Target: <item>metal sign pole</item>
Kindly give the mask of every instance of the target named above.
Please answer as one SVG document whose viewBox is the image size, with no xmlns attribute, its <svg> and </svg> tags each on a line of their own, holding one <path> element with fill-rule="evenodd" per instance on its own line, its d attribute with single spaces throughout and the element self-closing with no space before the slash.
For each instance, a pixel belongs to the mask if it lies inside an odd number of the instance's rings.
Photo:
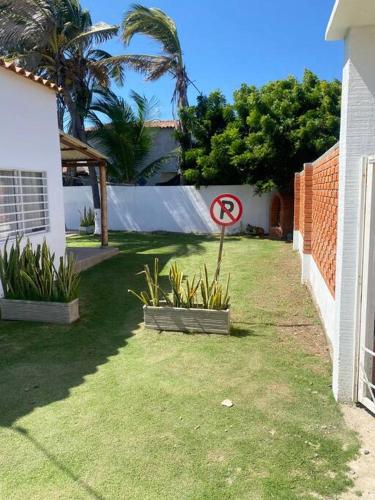
<svg viewBox="0 0 375 500">
<path fill-rule="evenodd" d="M 222 260 L 225 231 L 226 226 L 231 226 L 241 219 L 243 211 L 241 200 L 235 195 L 227 193 L 228 194 L 222 194 L 218 196 L 211 202 L 210 209 L 210 213 L 212 220 L 221 227 L 221 231 L 217 266 L 214 279 L 218 281 L 220 274 Z"/>
<path fill-rule="evenodd" d="M 225 232 L 225 226 L 221 226 L 221 231 L 219 249 L 218 258 L 217 262 L 217 266 L 215 276 L 215 277 L 216 282 L 219 278 L 221 265 L 222 259 L 223 247 Z"/>
</svg>

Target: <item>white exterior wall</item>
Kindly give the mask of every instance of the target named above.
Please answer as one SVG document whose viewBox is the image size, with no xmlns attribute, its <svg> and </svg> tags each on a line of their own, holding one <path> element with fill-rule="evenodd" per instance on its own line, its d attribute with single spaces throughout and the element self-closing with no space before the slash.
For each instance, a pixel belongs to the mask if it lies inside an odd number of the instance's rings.
<svg viewBox="0 0 375 500">
<path fill-rule="evenodd" d="M 301 258 L 301 264 L 302 270 L 301 277 L 301 281 L 309 287 L 315 303 L 319 311 L 322 322 L 328 339 L 334 352 L 336 347 L 335 330 L 335 300 L 330 291 L 312 255 L 303 253 L 303 237 L 301 233 L 295 230 L 293 237 L 293 249 L 297 251 Z"/>
<path fill-rule="evenodd" d="M 267 233 L 269 226 L 269 207 L 272 194 L 256 195 L 253 186 L 239 185 L 241 186 L 214 186 L 198 189 L 192 186 L 108 186 L 108 206 L 109 230 L 137 231 L 141 232 L 162 231 L 189 233 L 218 233 L 218 226 L 210 220 L 209 207 L 212 200 L 221 193 L 231 193 L 237 195 L 243 203 L 244 211 L 241 223 L 227 229 L 227 233 L 234 233 L 248 224 L 263 227 Z M 92 196 L 90 187 L 64 187 L 66 225 L 69 230 L 76 230 L 79 226 L 80 211 L 86 206 L 92 206 Z"/>
<path fill-rule="evenodd" d="M 357 294 L 359 255 L 359 225 L 361 174 L 361 157 L 375 153 L 375 75 L 374 64 L 375 42 L 375 26 L 352 28 L 346 38 L 346 51 L 343 81 L 340 145 L 338 225 L 338 246 L 337 251 L 335 340 L 338 347 L 334 350 L 333 375 L 333 390 L 336 398 L 341 401 L 352 401 L 355 397 L 354 391 L 355 382 L 357 319 Z"/>
<path fill-rule="evenodd" d="M 49 89 L 15 74 L 10 71 L 0 67 L 0 131 L 0 169 L 10 169 L 43 171 L 47 173 L 50 228 L 49 232 L 27 235 L 34 244 L 41 243 L 45 237 L 48 244 L 58 257 L 63 255 L 65 251 L 65 230 L 61 162 L 56 105 L 56 94 Z M 0 240 L 0 252 L 5 242 Z"/>
</svg>

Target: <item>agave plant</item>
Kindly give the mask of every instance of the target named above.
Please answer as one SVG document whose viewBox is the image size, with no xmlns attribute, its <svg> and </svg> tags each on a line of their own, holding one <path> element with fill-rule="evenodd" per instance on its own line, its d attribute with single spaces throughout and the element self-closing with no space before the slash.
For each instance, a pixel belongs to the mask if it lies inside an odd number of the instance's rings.
<svg viewBox="0 0 375 500">
<path fill-rule="evenodd" d="M 9 250 L 7 240 L 0 258 L 0 277 L 2 284 L 5 298 L 17 300 L 32 300 L 58 302 L 69 302 L 78 297 L 79 277 L 74 268 L 74 257 L 60 258 L 60 263 L 57 270 L 55 266 L 55 254 L 50 252 L 46 240 L 34 250 L 29 239 L 22 249 L 21 242 L 22 238 L 17 238 Z"/>
</svg>

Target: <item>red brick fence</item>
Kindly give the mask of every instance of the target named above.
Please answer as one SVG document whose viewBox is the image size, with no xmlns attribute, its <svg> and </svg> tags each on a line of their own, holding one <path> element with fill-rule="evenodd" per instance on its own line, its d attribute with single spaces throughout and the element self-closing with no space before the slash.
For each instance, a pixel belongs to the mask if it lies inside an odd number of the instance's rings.
<svg viewBox="0 0 375 500">
<path fill-rule="evenodd" d="M 303 171 L 295 175 L 294 223 L 294 227 L 295 239 L 299 239 L 300 243 L 295 245 L 302 254 L 311 255 L 332 296 L 335 297 L 336 259 L 337 226 L 338 188 L 339 154 L 339 145 L 337 144 L 312 164 L 305 164 Z"/>
</svg>

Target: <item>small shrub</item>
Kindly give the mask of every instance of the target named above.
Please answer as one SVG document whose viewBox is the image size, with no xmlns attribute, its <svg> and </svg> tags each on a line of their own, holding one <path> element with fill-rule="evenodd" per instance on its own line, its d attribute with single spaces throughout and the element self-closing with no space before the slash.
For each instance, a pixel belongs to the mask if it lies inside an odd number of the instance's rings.
<svg viewBox="0 0 375 500">
<path fill-rule="evenodd" d="M 0 277 L 6 299 L 60 302 L 69 302 L 77 298 L 80 278 L 74 269 L 75 260 L 73 256 L 61 257 L 58 268 L 55 267 L 55 254 L 51 253 L 45 241 L 34 250 L 30 241 L 26 242 L 25 246 L 21 249 L 21 238 L 18 238 L 8 251 L 8 240 L 0 257 Z"/>
<path fill-rule="evenodd" d="M 95 224 L 95 215 L 94 210 L 90 207 L 86 208 L 88 207 L 85 206 L 82 213 L 80 210 L 80 226 L 83 227 L 87 227 L 94 226 Z"/>
</svg>

